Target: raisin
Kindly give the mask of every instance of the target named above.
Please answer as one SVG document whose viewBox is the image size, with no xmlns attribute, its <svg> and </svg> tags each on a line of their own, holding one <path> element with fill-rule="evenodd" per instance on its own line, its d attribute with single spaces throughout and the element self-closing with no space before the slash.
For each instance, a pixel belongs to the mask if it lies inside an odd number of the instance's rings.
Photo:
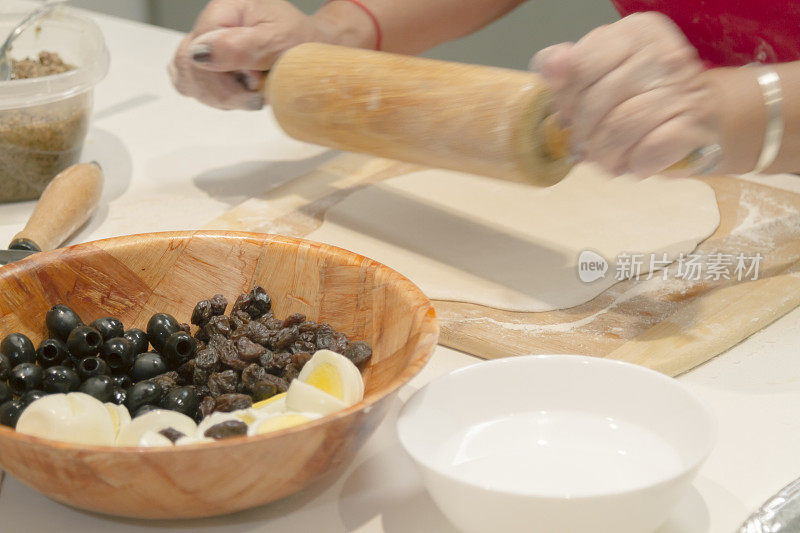
<svg viewBox="0 0 800 533">
<path fill-rule="evenodd" d="M 194 335 L 195 339 L 200 343 L 204 343 L 209 340 L 209 336 L 207 334 L 204 330 L 204 329 L 201 328 L 197 330 L 197 331 Z"/>
<path fill-rule="evenodd" d="M 164 436 L 168 439 L 174 444 L 179 438 L 187 436 L 185 434 L 171 427 L 168 427 L 157 432 Z"/>
<path fill-rule="evenodd" d="M 266 350 L 263 346 L 255 343 L 246 337 L 241 337 L 236 342 L 236 349 L 239 359 L 250 362 L 257 360 Z"/>
<path fill-rule="evenodd" d="M 244 309 L 253 319 L 257 319 L 271 311 L 271 298 L 261 286 L 255 286 L 248 294 L 248 301 L 247 305 Z"/>
<path fill-rule="evenodd" d="M 315 349 L 315 344 L 313 343 L 301 340 L 299 340 L 292 344 L 292 345 L 289 349 L 290 353 L 311 352 L 317 351 Z"/>
<path fill-rule="evenodd" d="M 267 374 L 266 370 L 257 364 L 251 364 L 242 371 L 241 378 L 242 392 L 251 393 L 254 385 L 263 380 Z"/>
<path fill-rule="evenodd" d="M 211 347 L 207 347 L 207 348 L 198 352 L 194 360 L 196 369 L 213 371 L 217 368 L 219 361 L 219 355 L 218 351 Z"/>
<path fill-rule="evenodd" d="M 281 377 L 288 382 L 290 382 L 298 377 L 300 370 L 297 366 L 291 363 L 285 367 Z"/>
<path fill-rule="evenodd" d="M 198 409 L 198 413 L 204 418 L 209 415 L 215 410 L 216 406 L 216 402 L 214 398 L 210 396 L 205 396 L 200 402 Z"/>
<path fill-rule="evenodd" d="M 211 307 L 211 315 L 214 316 L 223 315 L 227 307 L 228 303 L 225 297 L 221 294 L 217 294 L 210 299 Z"/>
<path fill-rule="evenodd" d="M 245 337 L 255 343 L 266 346 L 270 341 L 271 332 L 262 324 L 256 321 L 252 321 L 235 330 L 237 331 L 231 337 L 235 340 L 239 338 Z"/>
<path fill-rule="evenodd" d="M 240 420 L 226 420 L 209 428 L 204 432 L 204 436 L 217 440 L 234 437 L 246 435 L 248 430 L 248 427 L 246 423 Z"/>
<path fill-rule="evenodd" d="M 263 316 L 260 321 L 268 330 L 275 331 L 280 330 L 283 326 L 283 321 L 272 317 L 266 318 L 265 320 Z"/>
<path fill-rule="evenodd" d="M 193 374 L 192 379 L 192 383 L 197 386 L 206 385 L 208 381 L 211 371 L 199 368 L 195 368 Z"/>
<path fill-rule="evenodd" d="M 227 370 L 225 371 L 211 374 L 208 379 L 208 385 L 210 392 L 213 397 L 236 392 L 238 381 L 239 383 L 239 378 L 236 372 L 232 370 Z"/>
<path fill-rule="evenodd" d="M 296 341 L 299 335 L 299 331 L 296 326 L 292 326 L 283 329 L 279 331 L 276 337 L 274 347 L 275 350 L 281 350 L 289 346 Z"/>
<path fill-rule="evenodd" d="M 240 329 L 250 322 L 250 316 L 243 311 L 237 310 L 232 312 L 230 318 L 233 329 L 236 331 Z"/>
<path fill-rule="evenodd" d="M 270 373 L 276 375 L 280 375 L 283 371 L 286 366 L 291 360 L 291 354 L 288 352 L 281 352 L 274 355 L 268 365 L 261 365 Z"/>
<path fill-rule="evenodd" d="M 221 335 L 227 338 L 232 332 L 232 327 L 230 318 L 224 315 L 219 315 L 211 318 L 203 328 L 207 334 L 211 339 L 215 335 Z"/>
<path fill-rule="evenodd" d="M 251 392 L 254 402 L 259 402 L 270 398 L 278 393 L 278 390 L 276 384 L 269 381 L 265 380 L 254 384 Z"/>
<path fill-rule="evenodd" d="M 180 330 L 181 330 L 187 333 L 187 334 L 191 334 L 191 327 L 189 324 L 185 323 L 180 323 L 179 326 Z"/>
<path fill-rule="evenodd" d="M 177 371 L 179 378 L 179 382 L 184 383 L 188 383 L 192 381 L 195 367 L 195 359 L 191 359 L 178 367 Z"/>
<path fill-rule="evenodd" d="M 334 336 L 336 332 L 330 325 L 326 324 L 321 324 L 316 333 L 316 348 L 320 350 L 325 349 L 331 349 L 334 343 Z"/>
<path fill-rule="evenodd" d="M 208 300 L 203 300 L 198 302 L 193 311 L 191 317 L 191 323 L 202 328 L 213 315 L 212 312 L 212 303 Z"/>
<path fill-rule="evenodd" d="M 299 337 L 299 341 L 311 343 L 315 347 L 316 332 L 312 331 L 301 331 Z M 303 326 L 298 326 L 301 327 Z"/>
<path fill-rule="evenodd" d="M 206 396 L 210 396 L 210 390 L 206 384 L 201 384 L 203 385 L 195 385 L 195 389 L 196 391 L 197 397 L 201 398 Z"/>
<path fill-rule="evenodd" d="M 318 330 L 319 326 L 316 322 L 311 321 L 307 321 L 298 325 L 298 328 L 301 333 L 314 333 Z"/>
<path fill-rule="evenodd" d="M 219 359 L 222 364 L 239 371 L 243 370 L 249 363 L 239 358 L 237 351 L 231 340 L 229 343 L 219 351 Z"/>
<path fill-rule="evenodd" d="M 260 356 L 258 360 L 258 364 L 263 367 L 267 368 L 271 366 L 274 358 L 274 353 L 270 350 L 266 350 L 265 353 Z"/>
<path fill-rule="evenodd" d="M 301 323 L 305 322 L 306 318 L 305 314 L 298 313 L 294 313 L 285 318 L 281 327 L 285 328 L 301 324 Z"/>
<path fill-rule="evenodd" d="M 302 369 L 302 367 L 312 358 L 312 354 L 308 352 L 297 352 L 292 355 L 291 360 L 292 364 L 296 366 L 298 369 Z"/>
<path fill-rule="evenodd" d="M 227 394 L 223 394 L 215 398 L 216 402 L 216 411 L 229 412 L 241 409 L 246 409 L 252 406 L 252 399 L 249 395 L 236 393 L 231 393 Z"/>
<path fill-rule="evenodd" d="M 278 393 L 282 393 L 287 391 L 289 387 L 289 382 L 282 378 L 268 373 L 260 383 L 269 383 L 274 384 L 276 388 Z"/>
<path fill-rule="evenodd" d="M 355 365 L 359 366 L 366 361 L 372 356 L 372 349 L 367 343 L 359 341 L 351 342 L 344 351 L 343 355 L 352 361 Z"/>
<path fill-rule="evenodd" d="M 168 392 L 178 386 L 178 382 L 179 378 L 178 373 L 174 371 L 170 371 L 151 378 L 143 381 L 159 384 L 163 391 L 162 398 Z"/>
<path fill-rule="evenodd" d="M 329 349 L 342 355 L 346 348 L 348 343 L 346 335 L 342 333 L 335 332 L 333 338 L 333 343 Z"/>
</svg>

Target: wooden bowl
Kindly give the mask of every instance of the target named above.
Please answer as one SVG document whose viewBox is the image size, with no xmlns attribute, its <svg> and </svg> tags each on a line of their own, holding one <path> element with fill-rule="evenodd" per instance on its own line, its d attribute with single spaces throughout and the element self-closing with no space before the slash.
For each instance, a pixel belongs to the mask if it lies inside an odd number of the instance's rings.
<svg viewBox="0 0 800 533">
<path fill-rule="evenodd" d="M 143 327 L 153 312 L 169 312 L 181 321 L 187 321 L 196 302 L 220 292 L 231 301 L 257 283 L 270 293 L 277 318 L 299 311 L 314 320 L 327 322 L 353 339 L 367 341 L 373 346 L 373 356 L 364 372 L 366 391 L 364 400 L 348 409 L 308 424 L 264 435 L 175 448 L 146 449 L 72 445 L 19 434 L 6 427 L 0 427 L 0 466 L 19 480 L 54 500 L 91 511 L 140 518 L 182 518 L 218 515 L 265 504 L 298 491 L 349 460 L 380 422 L 395 392 L 421 370 L 432 353 L 439 334 L 433 307 L 421 291 L 402 275 L 377 262 L 339 248 L 302 240 L 254 233 L 210 232 L 171 232 L 113 238 L 39 254 L 0 269 L 0 335 L 21 331 L 37 343 L 45 336 L 44 315 L 54 303 L 71 305 L 86 321 L 102 316 L 118 316 L 127 327 Z"/>
</svg>

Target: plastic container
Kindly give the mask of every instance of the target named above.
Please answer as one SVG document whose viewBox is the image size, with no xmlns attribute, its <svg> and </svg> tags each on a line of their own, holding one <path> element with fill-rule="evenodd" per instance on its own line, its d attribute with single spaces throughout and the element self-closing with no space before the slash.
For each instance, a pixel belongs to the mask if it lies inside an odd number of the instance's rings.
<svg viewBox="0 0 800 533">
<path fill-rule="evenodd" d="M 108 73 L 109 55 L 102 33 L 94 22 L 72 10 L 60 8 L 23 33 L 15 42 L 9 55 L 16 59 L 38 56 L 39 51 L 56 52 L 66 62 L 77 68 L 68 72 L 44 77 L 0 82 L 0 203 L 38 198 L 51 179 L 65 168 L 78 162 L 88 129 L 93 103 L 93 88 Z M 0 41 L 4 38 L 27 13 L 17 11 L 0 11 Z"/>
</svg>

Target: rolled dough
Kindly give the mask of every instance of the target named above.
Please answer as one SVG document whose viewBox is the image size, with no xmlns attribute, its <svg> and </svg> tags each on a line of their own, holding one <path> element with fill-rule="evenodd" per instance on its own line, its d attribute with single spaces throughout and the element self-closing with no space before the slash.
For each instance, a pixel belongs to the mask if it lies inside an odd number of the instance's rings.
<svg viewBox="0 0 800 533">
<path fill-rule="evenodd" d="M 507 310 L 537 312 L 571 307 L 587 302 L 618 281 L 617 258 L 621 253 L 644 254 L 641 273 L 649 271 L 651 254 L 674 260 L 681 253 L 690 253 L 700 241 L 711 235 L 719 224 L 719 213 L 713 188 L 698 180 L 652 177 L 641 181 L 627 175 L 612 179 L 591 165 L 579 165 L 560 183 L 547 189 L 443 170 L 425 170 L 394 178 L 355 192 L 328 211 L 323 225 L 306 238 L 331 244 L 371 257 L 403 273 L 432 299 L 470 302 Z M 592 250 L 609 263 L 605 276 L 587 284 L 578 277 L 578 258 L 583 250 Z"/>
</svg>

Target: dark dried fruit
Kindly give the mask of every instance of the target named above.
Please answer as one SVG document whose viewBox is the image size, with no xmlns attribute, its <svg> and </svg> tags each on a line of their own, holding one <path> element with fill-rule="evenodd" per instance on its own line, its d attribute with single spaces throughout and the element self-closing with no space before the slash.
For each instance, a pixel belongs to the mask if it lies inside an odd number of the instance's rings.
<svg viewBox="0 0 800 533">
<path fill-rule="evenodd" d="M 252 398 L 246 394 L 234 393 L 223 394 L 215 398 L 216 402 L 216 411 L 229 412 L 241 409 L 246 409 L 252 406 Z"/>
<path fill-rule="evenodd" d="M 195 368 L 193 374 L 192 379 L 192 383 L 197 386 L 204 385 L 208 382 L 211 371 L 199 368 Z"/>
<path fill-rule="evenodd" d="M 296 326 L 292 326 L 280 330 L 275 338 L 274 349 L 276 351 L 280 351 L 289 346 L 297 340 L 299 336 L 299 330 Z"/>
<path fill-rule="evenodd" d="M 147 380 L 146 381 L 157 384 L 162 388 L 162 399 L 168 392 L 177 387 L 177 382 L 179 378 L 177 372 L 172 371 L 161 374 Z"/>
<path fill-rule="evenodd" d="M 270 350 L 266 350 L 264 354 L 259 357 L 258 364 L 263 367 L 268 368 L 271 366 L 274 358 L 274 353 Z"/>
<path fill-rule="evenodd" d="M 278 391 L 276 384 L 266 380 L 255 384 L 251 392 L 254 402 L 259 402 L 270 398 L 279 392 Z"/>
<path fill-rule="evenodd" d="M 289 350 L 292 354 L 306 352 L 315 352 L 315 344 L 307 341 L 299 340 L 290 346 Z"/>
<path fill-rule="evenodd" d="M 209 428 L 204 432 L 204 436 L 210 438 L 217 440 L 234 437 L 246 435 L 248 428 L 247 424 L 239 420 L 226 420 Z"/>
<path fill-rule="evenodd" d="M 292 363 L 290 363 L 285 367 L 281 377 L 285 380 L 290 383 L 290 382 L 298 377 L 300 372 L 300 369 Z"/>
<path fill-rule="evenodd" d="M 197 355 L 194 360 L 197 369 L 212 371 L 216 369 L 219 363 L 219 355 L 216 349 L 209 347 L 197 352 Z"/>
<path fill-rule="evenodd" d="M 285 318 L 281 327 L 285 328 L 293 326 L 298 325 L 306 321 L 306 315 L 299 313 L 294 313 Z"/>
<path fill-rule="evenodd" d="M 336 332 L 329 324 L 323 323 L 318 327 L 316 334 L 316 347 L 318 350 L 327 349 L 331 349 L 335 342 L 334 337 Z"/>
<path fill-rule="evenodd" d="M 235 371 L 231 370 L 225 370 L 227 371 L 211 374 L 208 380 L 208 386 L 212 396 L 217 397 L 222 395 L 236 392 L 237 386 L 239 382 L 239 376 Z"/>
<path fill-rule="evenodd" d="M 219 352 L 220 362 L 224 365 L 241 372 L 249 363 L 239 358 L 237 351 L 232 341 L 228 341 L 225 345 L 220 348 Z"/>
<path fill-rule="evenodd" d="M 195 361 L 196 360 L 192 359 L 179 366 L 177 370 L 176 370 L 179 377 L 179 383 L 189 383 L 193 381 L 193 377 L 195 366 Z"/>
<path fill-rule="evenodd" d="M 246 312 L 239 310 L 232 312 L 230 317 L 233 329 L 238 330 L 246 325 L 250 323 L 250 316 Z"/>
<path fill-rule="evenodd" d="M 258 321 L 271 331 L 275 331 L 280 330 L 283 326 L 283 321 L 275 318 L 274 316 L 265 316 Z"/>
<path fill-rule="evenodd" d="M 256 389 L 260 384 L 268 383 L 275 386 L 276 390 L 276 393 L 282 393 L 287 391 L 289 386 L 289 382 L 282 378 L 271 374 L 267 374 L 257 385 L 252 388 Z"/>
<path fill-rule="evenodd" d="M 291 360 L 292 364 L 299 369 L 302 369 L 305 364 L 312 358 L 312 354 L 308 352 L 297 352 L 292 355 Z"/>
<path fill-rule="evenodd" d="M 268 374 L 265 369 L 257 364 L 251 364 L 242 371 L 241 378 L 242 391 L 246 393 L 252 393 L 253 387 L 259 382 L 264 380 L 266 375 Z"/>
<path fill-rule="evenodd" d="M 241 337 L 236 342 L 235 346 L 239 358 L 245 361 L 251 362 L 257 360 L 266 350 L 264 347 L 256 343 L 245 337 Z"/>
<path fill-rule="evenodd" d="M 248 293 L 249 301 L 247 306 L 244 310 L 254 319 L 257 319 L 267 313 L 271 310 L 271 298 L 262 287 L 256 286 Z"/>
<path fill-rule="evenodd" d="M 198 407 L 198 414 L 203 418 L 211 414 L 215 410 L 216 406 L 216 402 L 214 398 L 210 396 L 205 396 L 201 401 Z"/>
<path fill-rule="evenodd" d="M 372 349 L 366 342 L 356 341 L 349 344 L 343 353 L 344 356 L 351 360 L 354 364 L 358 366 L 369 360 L 372 355 Z"/>
<path fill-rule="evenodd" d="M 267 365 L 261 365 L 270 373 L 276 375 L 280 375 L 288 364 L 291 362 L 292 355 L 288 352 L 281 352 L 273 355 L 273 356 Z"/>
<path fill-rule="evenodd" d="M 222 294 L 218 294 L 213 296 L 210 300 L 211 304 L 211 312 L 212 316 L 220 315 L 224 314 L 228 304 L 227 300 Z"/>
<path fill-rule="evenodd" d="M 203 328 L 204 332 L 211 338 L 215 335 L 221 335 L 228 338 L 232 332 L 232 326 L 229 317 L 223 315 L 219 315 L 211 318 Z"/>
<path fill-rule="evenodd" d="M 333 343 L 329 349 L 342 355 L 348 344 L 347 336 L 342 333 L 336 332 L 333 337 Z"/>
<path fill-rule="evenodd" d="M 196 304 L 191 316 L 191 323 L 202 328 L 213 315 L 212 312 L 212 306 L 210 300 L 202 300 Z"/>
<path fill-rule="evenodd" d="M 315 334 L 320 325 L 313 321 L 307 321 L 298 325 L 298 328 L 301 333 L 313 333 Z"/>
<path fill-rule="evenodd" d="M 191 332 L 191 325 L 187 323 L 180 323 L 179 326 L 180 330 L 188 334 L 192 333 Z"/>
<path fill-rule="evenodd" d="M 174 444 L 179 438 L 187 436 L 185 434 L 171 427 L 169 427 L 159 431 L 158 433 L 164 436 Z"/>
<path fill-rule="evenodd" d="M 194 385 L 198 398 L 202 398 L 211 395 L 210 390 L 206 384 L 201 384 L 203 385 Z"/>
<path fill-rule="evenodd" d="M 265 346 L 270 342 L 271 336 L 272 334 L 268 328 L 262 324 L 256 321 L 251 321 L 240 328 L 232 335 L 232 339 L 237 340 L 240 338 L 244 337 L 255 343 Z"/>
</svg>

